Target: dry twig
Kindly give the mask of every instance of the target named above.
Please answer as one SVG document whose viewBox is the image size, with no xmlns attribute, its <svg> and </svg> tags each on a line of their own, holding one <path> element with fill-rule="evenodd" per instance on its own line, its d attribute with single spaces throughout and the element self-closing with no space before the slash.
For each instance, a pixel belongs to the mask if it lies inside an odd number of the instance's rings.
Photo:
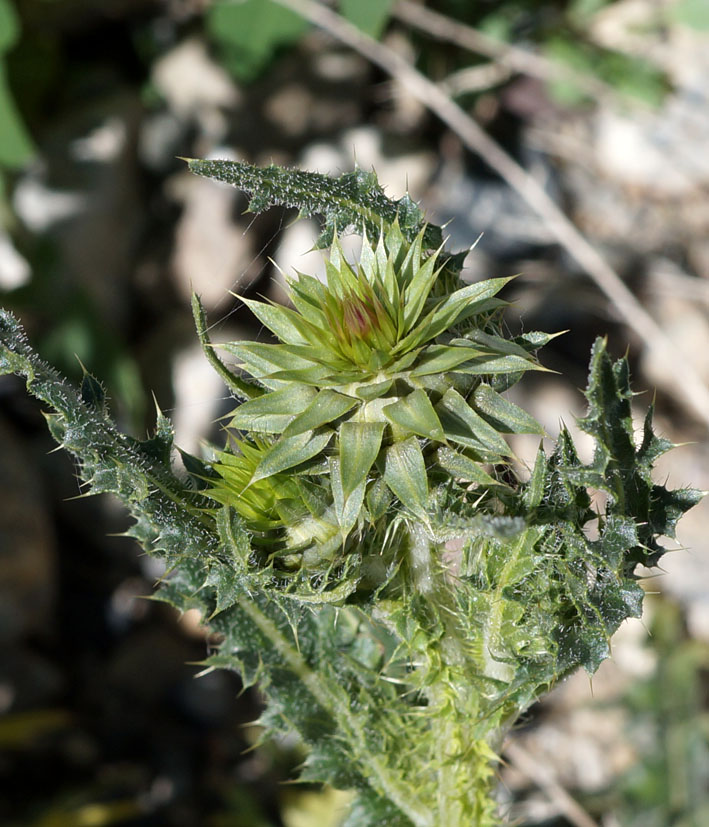
<svg viewBox="0 0 709 827">
<path fill-rule="evenodd" d="M 452 97 L 456 97 L 462 94 L 487 90 L 508 80 L 513 75 L 512 70 L 494 61 L 486 64 L 463 68 L 450 74 L 438 84 L 443 93 Z"/>
<path fill-rule="evenodd" d="M 514 45 L 501 42 L 484 34 L 479 30 L 408 0 L 397 0 L 392 9 L 393 16 L 405 23 L 424 32 L 432 37 L 452 43 L 468 51 L 488 57 L 500 65 L 517 72 L 548 82 L 565 79 L 590 96 L 600 101 L 620 98 L 613 88 L 597 78 Z"/>
<path fill-rule="evenodd" d="M 521 746 L 513 740 L 507 740 L 504 749 L 504 753 L 508 760 L 524 775 L 543 791 L 556 808 L 559 814 L 563 815 L 574 827 L 598 827 L 598 825 L 556 779 L 546 766 L 540 763 Z"/>
</svg>

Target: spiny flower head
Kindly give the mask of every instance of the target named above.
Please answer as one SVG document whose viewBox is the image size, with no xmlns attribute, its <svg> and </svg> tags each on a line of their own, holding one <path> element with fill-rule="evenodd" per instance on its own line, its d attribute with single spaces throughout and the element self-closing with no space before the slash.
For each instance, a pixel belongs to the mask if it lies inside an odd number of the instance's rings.
<svg viewBox="0 0 709 827">
<path fill-rule="evenodd" d="M 502 432 L 542 432 L 538 422 L 500 395 L 493 385 L 495 378 L 521 375 L 526 370 L 539 368 L 531 353 L 550 338 L 541 334 L 512 341 L 500 337 L 490 320 L 506 303 L 495 296 L 510 279 L 500 278 L 460 286 L 451 292 L 437 288 L 437 279 L 445 270 L 446 258 L 424 248 L 425 231 L 407 243 L 396 223 L 373 244 L 365 236 L 357 266 L 348 263 L 336 239 L 326 266 L 327 284 L 300 272 L 289 284 L 292 308 L 244 299 L 251 311 L 278 339 L 279 343 L 235 342 L 224 346 L 266 392 L 241 404 L 235 411 L 229 427 L 273 440 L 252 474 L 258 480 L 310 463 L 328 464 L 333 504 L 343 537 L 362 515 L 377 510 L 367 504 L 374 481 L 382 481 L 390 496 L 426 523 L 431 459 L 459 477 L 478 483 L 494 483 L 480 464 L 504 462 L 511 454 Z"/>
<path fill-rule="evenodd" d="M 251 532 L 256 546 L 265 544 L 272 558 L 278 557 L 287 567 L 294 553 L 317 546 L 320 560 L 342 545 L 338 522 L 334 516 L 327 496 L 315 480 L 283 473 L 270 473 L 262 462 L 270 453 L 271 441 L 259 438 L 239 439 L 232 436 L 230 440 L 230 450 L 217 452 L 211 466 L 218 476 L 209 480 L 211 484 L 205 493 L 212 499 L 235 509 Z"/>
<path fill-rule="evenodd" d="M 221 503 L 232 505 L 252 531 L 265 532 L 283 526 L 283 516 L 278 508 L 282 501 L 298 497 L 297 486 L 291 478 L 280 473 L 263 478 L 256 477 L 255 472 L 269 445 L 267 441 L 258 438 L 240 439 L 231 436 L 229 450 L 217 452 L 211 466 L 219 476 L 213 479 L 207 493 L 209 497 Z"/>
</svg>

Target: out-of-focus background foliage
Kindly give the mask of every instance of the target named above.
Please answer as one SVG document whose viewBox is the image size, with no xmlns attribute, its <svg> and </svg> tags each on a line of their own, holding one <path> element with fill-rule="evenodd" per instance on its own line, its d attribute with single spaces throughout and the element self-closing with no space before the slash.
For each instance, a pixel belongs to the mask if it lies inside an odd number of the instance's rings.
<svg viewBox="0 0 709 827">
<path fill-rule="evenodd" d="M 608 336 L 616 356 L 630 350 L 640 411 L 656 393 L 659 429 L 683 447 L 666 457 L 658 473 L 675 484 L 709 488 L 709 435 L 672 388 L 667 370 L 524 202 L 396 81 L 332 38 L 268 0 L 0 0 L 0 303 L 18 313 L 45 358 L 75 378 L 84 366 L 105 381 L 119 422 L 137 436 L 150 429 L 156 403 L 175 420 L 178 445 L 195 452 L 205 438 L 219 439 L 216 421 L 230 403 L 198 351 L 189 312 L 190 290 L 200 292 L 219 339 L 259 334 L 229 291 L 284 298 L 280 267 L 317 272 L 320 254 L 309 253 L 316 227 L 277 209 L 254 218 L 235 189 L 190 176 L 176 156 L 236 158 L 334 173 L 373 166 L 392 198 L 409 191 L 437 223 L 447 223 L 453 247 L 464 248 L 483 235 L 468 259 L 467 279 L 517 274 L 509 325 L 568 331 L 543 353 L 544 364 L 557 371 L 525 384 L 516 395 L 553 433 L 583 410 L 581 396 L 590 344 L 598 332 Z M 198 619 L 144 599 L 162 572 L 121 534 L 127 519 L 110 499 L 83 499 L 70 459 L 52 449 L 41 411 L 11 378 L 0 384 L 0 822 L 9 825 L 211 825 L 215 827 L 335 827 L 347 795 L 286 784 L 302 757 L 297 742 L 258 745 L 259 694 L 241 691 L 238 676 L 216 672 L 194 679 L 209 645 Z M 339 13 L 411 62 L 448 94 L 530 172 L 609 261 L 706 382 L 709 372 L 709 6 L 705 0 L 434 0 L 425 7 L 495 40 L 486 55 L 466 50 L 411 23 L 411 4 L 389 0 L 340 0 Z M 592 680 L 582 674 L 566 682 L 525 717 L 501 771 L 501 799 L 509 816 L 528 826 L 692 827 L 709 824 L 709 506 L 701 504 L 685 520 L 678 540 L 688 548 L 665 557 L 663 572 L 649 579 L 647 617 L 620 629 L 613 657 Z M 533 58 L 509 69 L 508 46 L 545 60 L 543 81 Z M 582 811 L 569 809 L 566 794 L 574 795 Z M 519 443 L 522 458 L 536 446 Z"/>
</svg>

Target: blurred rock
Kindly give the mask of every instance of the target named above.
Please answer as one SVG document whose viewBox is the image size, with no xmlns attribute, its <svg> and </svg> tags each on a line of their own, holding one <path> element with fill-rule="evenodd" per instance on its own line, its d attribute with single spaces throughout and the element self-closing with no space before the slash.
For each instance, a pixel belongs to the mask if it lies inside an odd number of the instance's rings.
<svg viewBox="0 0 709 827">
<path fill-rule="evenodd" d="M 109 96 L 80 102 L 71 113 L 64 112 L 43 148 L 43 163 L 29 169 L 19 180 L 14 192 L 13 205 L 23 223 L 35 233 L 45 233 L 44 243 L 51 242 L 51 258 L 47 255 L 32 263 L 47 279 L 55 281 L 57 295 L 64 297 L 70 288 L 88 299 L 102 325 L 115 332 L 125 320 L 129 312 L 128 285 L 131 279 L 137 240 L 145 219 L 146 206 L 141 196 L 135 161 L 135 146 L 142 109 L 137 94 L 121 89 Z"/>
<path fill-rule="evenodd" d="M 18 217 L 32 232 L 39 233 L 45 232 L 56 223 L 75 216 L 85 207 L 86 197 L 80 193 L 55 190 L 47 186 L 45 179 L 45 170 L 39 168 L 31 171 L 20 179 L 15 187 L 13 197 L 13 207 Z"/>
<path fill-rule="evenodd" d="M 304 85 L 297 83 L 291 83 L 285 85 L 276 91 L 264 104 L 264 113 L 285 136 L 295 136 L 304 133 L 309 127 L 317 101 Z"/>
<path fill-rule="evenodd" d="M 432 209 L 436 222 L 445 226 L 453 249 L 467 248 L 482 234 L 479 244 L 479 252 L 492 258 L 507 260 L 538 256 L 543 249 L 556 244 L 556 240 L 543 220 L 503 182 L 495 178 L 471 176 L 466 170 L 462 158 L 452 155 L 439 166 L 431 188 L 427 194 L 427 203 Z M 529 171 L 554 199 L 558 197 L 558 183 L 548 159 L 538 153 L 531 153 L 527 165 Z"/>
<path fill-rule="evenodd" d="M 690 241 L 687 253 L 689 263 L 700 278 L 709 282 L 709 241 L 704 238 L 699 238 Z"/>
<path fill-rule="evenodd" d="M 253 269 L 256 263 L 253 247 L 253 236 L 246 232 L 247 222 L 235 221 L 234 216 L 239 195 L 235 188 L 185 172 L 172 182 L 170 189 L 173 196 L 182 201 L 184 208 L 177 226 L 172 261 L 172 267 L 179 291 L 186 305 L 195 291 L 208 309 L 217 307 L 227 299 L 230 290 L 242 291 L 259 273 Z"/>
<path fill-rule="evenodd" d="M 705 150 L 709 139 L 709 99 L 703 90 L 683 90 L 670 96 L 658 113 L 635 112 L 630 116 L 604 109 L 600 110 L 596 119 L 594 145 L 596 157 L 601 173 L 626 186 L 642 191 L 652 198 L 679 198 L 698 192 L 709 182 L 709 153 Z"/>
<path fill-rule="evenodd" d="M 109 117 L 85 136 L 75 139 L 71 144 L 71 154 L 77 161 L 84 162 L 104 163 L 116 160 L 124 148 L 127 137 L 125 123 L 118 117 Z"/>
<path fill-rule="evenodd" d="M 30 267 L 27 261 L 15 248 L 8 234 L 0 229 L 0 291 L 8 291 L 16 289 L 28 283 L 31 277 Z"/>
<path fill-rule="evenodd" d="M 605 789 L 621 774 L 629 769 L 639 758 L 627 741 L 623 731 L 628 720 L 620 705 L 600 711 L 588 708 L 588 698 L 585 704 L 567 712 L 564 717 L 548 722 L 519 740 L 541 765 L 553 770 L 557 779 L 566 789 L 590 792 Z"/>
<path fill-rule="evenodd" d="M 705 151 L 709 137 L 709 94 L 706 87 L 709 74 L 709 33 L 674 23 L 672 13 L 644 0 L 626 0 L 604 6 L 595 16 L 589 34 L 600 45 L 640 58 L 653 64 L 666 74 L 673 88 L 657 111 L 638 103 L 625 112 L 607 106 L 599 107 L 594 118 L 593 153 L 600 172 L 617 183 L 654 199 L 684 199 L 698 195 L 709 180 L 709 154 Z"/>
<path fill-rule="evenodd" d="M 200 347 L 197 343 L 192 347 L 181 351 L 175 357 L 172 370 L 175 399 L 173 412 L 171 416 L 175 432 L 175 442 L 181 449 L 197 456 L 201 456 L 203 452 L 204 442 L 213 430 L 215 422 L 223 411 L 223 401 L 227 393 L 222 380 L 207 361 Z"/>
<path fill-rule="evenodd" d="M 709 383 L 709 318 L 707 314 L 707 300 L 709 296 L 709 285 L 684 273 L 673 261 L 655 256 L 647 265 L 646 286 L 644 298 L 646 307 L 661 326 L 666 335 L 675 345 L 679 353 L 686 354 L 701 377 Z M 662 355 L 651 348 L 646 348 L 643 354 L 642 365 L 643 372 L 651 385 L 665 386 L 666 382 L 666 362 Z"/>
<path fill-rule="evenodd" d="M 238 91 L 225 70 L 210 59 L 203 40 L 193 38 L 182 41 L 164 56 L 155 62 L 152 69 L 152 80 L 158 90 L 164 97 L 171 113 L 181 120 L 195 120 L 202 134 L 212 141 L 222 140 L 228 125 L 223 109 L 235 106 L 239 99 Z"/>
<path fill-rule="evenodd" d="M 147 115 L 141 125 L 138 149 L 140 159 L 147 168 L 157 172 L 164 172 L 174 167 L 175 156 L 179 155 L 185 138 L 186 126 L 172 111 L 159 111 Z"/>
</svg>

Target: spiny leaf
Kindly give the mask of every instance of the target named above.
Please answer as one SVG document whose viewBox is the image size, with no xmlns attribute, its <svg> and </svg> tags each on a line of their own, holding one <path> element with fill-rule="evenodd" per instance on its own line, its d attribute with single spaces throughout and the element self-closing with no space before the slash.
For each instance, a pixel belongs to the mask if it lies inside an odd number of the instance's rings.
<svg viewBox="0 0 709 827">
<path fill-rule="evenodd" d="M 240 296 L 241 300 L 262 323 L 277 336 L 279 340 L 287 344 L 301 345 L 309 343 L 309 339 L 302 334 L 303 322 L 300 316 L 287 308 L 274 304 L 253 300 Z"/>
<path fill-rule="evenodd" d="M 494 308 L 504 306 L 506 302 L 492 299 L 512 278 L 498 278 L 485 280 L 459 289 L 441 301 L 397 346 L 397 351 L 411 347 L 434 338 L 470 316 Z"/>
<path fill-rule="evenodd" d="M 101 382 L 88 372 L 82 364 L 83 377 L 81 384 L 81 396 L 84 403 L 89 407 L 93 408 L 98 412 L 102 414 L 106 414 L 106 394 L 105 389 Z"/>
<path fill-rule="evenodd" d="M 654 402 L 648 408 L 645 418 L 643 428 L 643 440 L 641 445 L 637 452 L 638 461 L 643 468 L 650 472 L 655 461 L 659 456 L 676 447 L 670 440 L 657 436 L 654 432 L 652 425 L 654 410 Z"/>
<path fill-rule="evenodd" d="M 333 436 L 331 431 L 317 434 L 305 433 L 281 439 L 277 442 L 267 451 L 258 465 L 251 479 L 251 484 L 288 469 L 293 468 L 321 453 Z"/>
<path fill-rule="evenodd" d="M 481 464 L 448 447 L 441 447 L 436 452 L 437 461 L 442 467 L 456 478 L 464 481 L 486 486 L 500 484 L 485 471 Z"/>
<path fill-rule="evenodd" d="M 473 393 L 472 399 L 476 409 L 497 431 L 508 433 L 519 433 L 540 434 L 544 433 L 542 426 L 529 414 L 518 406 L 501 396 L 486 383 L 480 383 Z"/>
<path fill-rule="evenodd" d="M 546 478 L 546 458 L 541 444 L 537 453 L 534 467 L 529 480 L 523 490 L 522 497 L 525 507 L 531 512 L 539 506 L 542 500 Z"/>
<path fill-rule="evenodd" d="M 380 448 L 385 425 L 381 422 L 357 422 L 347 421 L 340 426 L 340 473 L 344 498 L 349 497 L 366 479 L 368 474 L 378 455 Z"/>
<path fill-rule="evenodd" d="M 441 441 L 445 438 L 443 428 L 437 415 L 425 391 L 419 389 L 382 408 L 382 412 L 389 421 L 407 431 L 422 437 Z"/>
<path fill-rule="evenodd" d="M 243 403 L 236 409 L 228 427 L 244 430 L 248 430 L 258 433 L 282 433 L 293 419 L 307 409 L 317 395 L 315 390 L 307 386 L 292 384 L 284 388 L 266 394 Z"/>
<path fill-rule="evenodd" d="M 461 372 L 466 372 L 465 364 L 481 357 L 483 352 L 472 346 L 451 347 L 443 345 L 430 345 L 424 349 L 411 372 L 412 376 L 424 376 L 445 373 L 459 368 Z"/>
<path fill-rule="evenodd" d="M 378 237 L 383 224 L 386 229 L 393 225 L 398 216 L 402 234 L 411 241 L 425 224 L 421 211 L 413 209 L 411 200 L 405 197 L 396 203 L 385 196 L 374 174 L 358 169 L 335 178 L 317 173 L 286 169 L 273 165 L 262 169 L 239 161 L 186 159 L 191 172 L 233 185 L 250 194 L 258 193 L 258 202 L 251 205 L 253 211 L 260 211 L 269 206 L 283 205 L 297 208 L 306 216 L 323 215 L 326 219 L 326 230 L 330 232 L 321 240 L 324 247 L 336 225 L 339 233 L 352 229 Z M 426 224 L 425 239 L 428 248 L 437 249 L 443 241 L 440 228 Z"/>
<path fill-rule="evenodd" d="M 512 455 L 509 447 L 503 438 L 481 417 L 476 413 L 459 393 L 451 388 L 444 395 L 436 407 L 436 411 L 443 426 L 446 438 L 480 452 L 482 457 L 491 461 L 498 461 L 501 457 Z"/>
<path fill-rule="evenodd" d="M 277 344 L 234 342 L 221 345 L 223 349 L 235 356 L 246 369 L 255 377 L 260 379 L 271 375 L 279 371 L 296 371 L 306 369 L 321 369 L 320 365 L 295 353 L 292 346 Z"/>
<path fill-rule="evenodd" d="M 586 416 L 578 420 L 579 427 L 596 438 L 598 446 L 609 452 L 615 462 L 626 468 L 632 468 L 635 460 L 634 428 L 630 404 L 632 393 L 630 389 L 627 360 L 619 360 L 614 365 L 607 352 L 605 340 L 598 338 L 592 348 L 588 387 L 586 394 L 589 404 L 589 410 Z"/>
<path fill-rule="evenodd" d="M 403 441 L 397 442 L 385 449 L 384 454 L 384 471 L 383 476 L 387 485 L 403 505 L 427 525 L 429 521 L 426 506 L 428 495 L 428 485 L 424 458 L 417 438 L 413 436 Z"/>
<path fill-rule="evenodd" d="M 335 511 L 338 521 L 343 542 L 356 523 L 361 513 L 366 487 L 366 477 L 355 487 L 351 493 L 346 494 L 342 483 L 342 477 L 339 458 L 330 457 L 330 474 Z"/>
<path fill-rule="evenodd" d="M 430 256 L 421 267 L 417 269 L 413 279 L 404 291 L 402 331 L 408 331 L 419 318 L 425 303 L 438 276 L 441 266 L 437 255 L 441 252 L 440 247 L 436 254 Z M 420 254 L 420 240 L 419 242 L 419 256 Z M 417 239 L 421 238 L 421 233 Z"/>
<path fill-rule="evenodd" d="M 369 514 L 369 518 L 372 523 L 375 523 L 385 515 L 387 510 L 393 499 L 390 490 L 381 478 L 376 478 L 368 487 L 366 493 L 366 503 Z"/>
<path fill-rule="evenodd" d="M 358 402 L 353 398 L 324 388 L 324 390 L 319 391 L 309 406 L 292 420 L 284 431 L 284 436 L 291 436 L 309 430 L 313 430 L 334 421 L 348 413 Z"/>
</svg>

